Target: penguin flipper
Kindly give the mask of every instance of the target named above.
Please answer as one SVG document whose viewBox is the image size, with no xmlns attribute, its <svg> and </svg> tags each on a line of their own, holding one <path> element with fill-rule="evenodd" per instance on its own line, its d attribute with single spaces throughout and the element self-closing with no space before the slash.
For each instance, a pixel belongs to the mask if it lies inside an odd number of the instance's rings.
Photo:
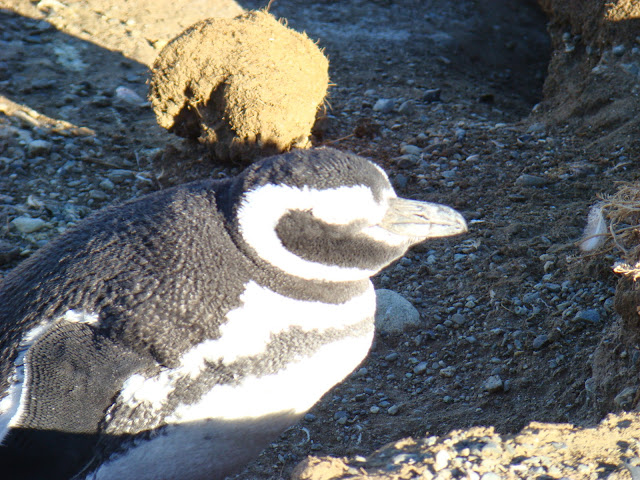
<svg viewBox="0 0 640 480">
<path fill-rule="evenodd" d="M 151 360 L 122 346 L 101 332 L 100 328 L 88 323 L 59 320 L 52 323 L 40 333 L 24 352 L 23 365 L 16 367 L 23 369 L 20 397 L 9 430 L 0 447 L 0 469 L 3 479 L 68 479 L 91 460 L 105 412 L 113 402 L 126 378 L 149 364 Z"/>
</svg>

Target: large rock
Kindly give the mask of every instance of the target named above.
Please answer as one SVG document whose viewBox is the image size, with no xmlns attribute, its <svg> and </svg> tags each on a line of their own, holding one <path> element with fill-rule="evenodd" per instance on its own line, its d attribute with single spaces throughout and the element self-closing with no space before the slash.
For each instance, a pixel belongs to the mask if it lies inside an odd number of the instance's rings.
<svg viewBox="0 0 640 480">
<path fill-rule="evenodd" d="M 219 159 L 249 159 L 254 156 L 278 153 L 296 147 L 307 147 L 318 108 L 323 103 L 328 86 L 328 61 L 316 44 L 306 36 L 290 29 L 265 11 L 246 13 L 232 19 L 214 18 L 196 23 L 170 42 L 161 52 L 154 64 L 150 90 L 150 98 L 159 124 L 173 133 L 208 144 Z"/>
<path fill-rule="evenodd" d="M 376 292 L 377 303 L 376 307 L 375 322 L 377 331 L 389 334 L 400 334 L 405 331 L 420 326 L 420 315 L 416 308 L 407 300 L 401 295 L 391 290 L 383 289 L 378 289 Z"/>
</svg>

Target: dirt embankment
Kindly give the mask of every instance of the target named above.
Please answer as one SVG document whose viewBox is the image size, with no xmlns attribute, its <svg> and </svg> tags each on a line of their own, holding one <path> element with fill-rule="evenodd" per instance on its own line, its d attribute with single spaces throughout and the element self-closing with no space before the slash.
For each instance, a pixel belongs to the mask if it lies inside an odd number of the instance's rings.
<svg viewBox="0 0 640 480">
<path fill-rule="evenodd" d="M 635 0 L 621 0 L 610 2 L 603 0 L 537 0 L 549 19 L 549 32 L 554 50 L 549 65 L 548 74 L 544 88 L 544 101 L 539 112 L 543 118 L 560 125 L 566 124 L 579 135 L 590 139 L 586 146 L 606 154 L 611 147 L 626 148 L 637 148 L 638 131 L 640 119 L 637 114 L 640 108 L 638 80 L 640 76 L 640 3 Z"/>
</svg>

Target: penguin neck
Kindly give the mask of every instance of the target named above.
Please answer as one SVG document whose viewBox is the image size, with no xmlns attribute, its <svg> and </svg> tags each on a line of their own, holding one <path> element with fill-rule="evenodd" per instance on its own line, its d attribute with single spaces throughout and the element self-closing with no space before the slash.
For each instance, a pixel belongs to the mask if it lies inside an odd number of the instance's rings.
<svg viewBox="0 0 640 480">
<path fill-rule="evenodd" d="M 369 278 L 359 280 L 336 282 L 338 281 L 314 280 L 305 279 L 291 275 L 273 266 L 259 258 L 255 263 L 258 268 L 254 278 L 260 285 L 285 296 L 299 300 L 338 304 L 343 303 L 354 297 L 363 293 L 372 286 Z"/>
<path fill-rule="evenodd" d="M 276 292 L 291 298 L 308 301 L 316 301 L 336 304 L 345 302 L 355 296 L 363 293 L 372 286 L 369 276 L 353 280 L 338 281 L 301 278 L 276 267 L 259 256 L 255 250 L 245 241 L 239 231 L 237 220 L 237 211 L 234 207 L 240 195 L 238 191 L 242 185 L 237 182 L 220 183 L 215 190 L 216 200 L 219 210 L 226 218 L 225 227 L 229 239 L 250 265 L 251 277 L 262 286 Z"/>
</svg>

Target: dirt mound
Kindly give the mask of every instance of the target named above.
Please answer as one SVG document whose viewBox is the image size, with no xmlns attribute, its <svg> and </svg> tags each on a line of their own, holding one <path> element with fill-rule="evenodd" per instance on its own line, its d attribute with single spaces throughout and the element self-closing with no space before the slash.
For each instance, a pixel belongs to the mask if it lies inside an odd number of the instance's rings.
<svg viewBox="0 0 640 480">
<path fill-rule="evenodd" d="M 592 358 L 592 377 L 588 382 L 591 404 L 600 413 L 623 409 L 637 409 L 639 399 L 637 394 L 640 389 L 639 379 L 640 343 L 640 259 L 640 183 L 635 182 L 622 184 L 614 195 L 605 195 L 591 209 L 585 235 L 589 239 L 582 242 L 581 249 L 601 255 L 609 251 L 614 251 L 619 259 L 614 266 L 614 271 L 622 276 L 616 288 L 614 307 L 618 315 L 612 325 L 608 327 Z"/>
<path fill-rule="evenodd" d="M 318 108 L 323 102 L 328 87 L 328 61 L 317 46 L 306 35 L 293 31 L 265 12 L 249 12 L 233 19 L 214 18 L 197 23 L 170 42 L 162 51 L 154 64 L 150 96 L 159 124 L 171 132 L 210 145 L 218 159 L 247 159 L 258 154 L 270 154 L 284 151 L 294 147 L 308 147 L 310 133 Z"/>
<path fill-rule="evenodd" d="M 544 87 L 544 103 L 537 113 L 541 113 L 543 120 L 562 126 L 567 125 L 580 136 L 594 139 L 589 149 L 597 153 L 615 146 L 622 149 L 637 148 L 638 112 L 640 108 L 638 97 L 640 73 L 640 51 L 637 44 L 640 24 L 640 4 L 634 0 L 621 0 L 610 2 L 603 0 L 537 0 L 550 19 L 549 31 L 554 49 Z"/>
</svg>

